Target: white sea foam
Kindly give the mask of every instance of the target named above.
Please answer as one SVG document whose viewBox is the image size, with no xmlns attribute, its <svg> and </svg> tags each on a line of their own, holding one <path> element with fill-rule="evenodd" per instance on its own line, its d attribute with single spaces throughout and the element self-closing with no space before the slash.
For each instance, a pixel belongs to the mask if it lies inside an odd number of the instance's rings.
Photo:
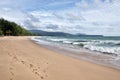
<svg viewBox="0 0 120 80">
<path fill-rule="evenodd" d="M 89 49 L 93 51 L 97 51 L 106 53 L 111 54 L 120 55 L 120 44 L 119 46 L 120 41 L 110 40 L 91 40 L 93 41 L 85 42 L 84 43 L 82 42 L 84 44 L 84 48 L 85 48 Z M 117 44 L 118 44 L 118 45 L 117 46 Z"/>
<path fill-rule="evenodd" d="M 66 40 L 64 41 L 63 42 L 63 43 L 70 44 L 72 44 L 72 41 L 68 41 Z"/>
<path fill-rule="evenodd" d="M 44 36 L 46 37 L 36 37 L 36 40 L 34 37 L 33 39 L 35 39 L 34 41 L 38 41 L 42 39 L 43 40 L 50 41 L 51 42 L 55 42 L 59 44 L 60 43 L 64 44 L 62 45 L 66 44 L 70 44 L 67 46 L 71 45 L 69 46 L 74 45 L 74 47 L 79 46 L 79 44 L 83 44 L 84 46 L 84 48 L 86 48 L 90 50 L 95 51 L 101 52 L 114 55 L 120 56 L 120 40 L 98 40 L 100 39 L 96 40 L 92 39 L 91 40 L 87 39 L 81 39 L 83 40 L 79 39 L 66 38 L 52 37 L 48 37 Z"/>
<path fill-rule="evenodd" d="M 50 38 L 47 40 L 55 42 L 62 42 L 68 39 L 60 39 Z"/>
<path fill-rule="evenodd" d="M 106 53 L 110 54 L 114 54 L 120 56 L 120 47 L 105 47 L 97 46 L 89 45 L 85 45 L 84 47 L 93 51 L 97 51 Z"/>
</svg>

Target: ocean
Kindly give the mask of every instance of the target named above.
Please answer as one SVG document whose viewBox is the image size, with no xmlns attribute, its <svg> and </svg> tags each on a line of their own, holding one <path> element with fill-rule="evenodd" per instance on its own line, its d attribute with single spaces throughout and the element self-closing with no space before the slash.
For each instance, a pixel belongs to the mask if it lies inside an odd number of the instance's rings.
<svg viewBox="0 0 120 80">
<path fill-rule="evenodd" d="M 83 36 L 79 37 L 74 36 L 70 37 L 68 35 L 68 37 L 52 36 L 41 36 L 39 37 L 40 36 L 36 37 L 30 38 L 35 41 L 39 44 L 45 45 L 48 46 L 49 44 L 49 47 L 54 47 L 51 49 L 56 50 L 56 49 L 60 51 L 63 50 L 61 51 L 66 51 L 68 52 L 67 56 L 68 55 L 82 59 L 88 60 L 94 62 L 105 64 L 106 64 L 115 68 L 119 68 L 120 70 L 120 37 L 107 37 L 109 36 L 103 37 L 96 37 L 98 36 L 91 37 L 85 36 L 87 37 Z M 72 54 L 69 53 L 71 52 Z M 85 54 L 80 54 L 83 53 Z"/>
</svg>

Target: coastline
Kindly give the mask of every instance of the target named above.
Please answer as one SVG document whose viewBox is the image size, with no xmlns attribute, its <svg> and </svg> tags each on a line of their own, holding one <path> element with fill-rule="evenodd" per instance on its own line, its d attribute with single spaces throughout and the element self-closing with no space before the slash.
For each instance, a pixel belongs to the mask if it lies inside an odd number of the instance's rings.
<svg viewBox="0 0 120 80">
<path fill-rule="evenodd" d="M 102 66 L 97 64 L 82 60 L 77 59 L 61 54 L 58 52 L 48 49 L 45 48 L 32 42 L 32 41 L 28 39 L 30 37 L 9 37 L 3 38 L 5 37 L 0 37 L 0 59 L 0 79 L 3 80 L 43 80 L 43 79 L 46 80 L 119 80 L 120 78 L 120 70 L 111 68 L 109 67 Z M 5 74 L 6 76 L 6 77 L 4 76 Z"/>
<path fill-rule="evenodd" d="M 71 46 L 66 44 L 66 45 L 64 44 L 56 43 L 43 40 L 38 40 L 34 38 L 36 37 L 33 37 L 29 39 L 34 42 L 32 43 L 35 43 L 43 47 L 56 52 L 57 53 L 72 57 L 76 59 L 84 60 L 90 62 L 100 65 L 113 68 L 115 69 L 119 69 L 120 71 L 120 61 L 119 57 L 118 57 L 111 55 L 102 53 L 102 52 L 93 51 L 80 47 L 82 48 L 78 47 L 80 48 L 75 48 Z"/>
</svg>

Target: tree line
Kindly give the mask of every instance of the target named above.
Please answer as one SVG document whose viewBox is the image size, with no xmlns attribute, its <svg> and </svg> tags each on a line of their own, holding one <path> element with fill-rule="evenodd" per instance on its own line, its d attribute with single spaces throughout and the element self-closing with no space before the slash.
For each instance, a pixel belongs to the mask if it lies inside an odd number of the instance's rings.
<svg viewBox="0 0 120 80">
<path fill-rule="evenodd" d="M 14 22 L 11 22 L 2 18 L 0 18 L 0 35 L 5 36 L 28 36 L 33 35 L 31 32 L 25 29 L 19 25 Z"/>
</svg>

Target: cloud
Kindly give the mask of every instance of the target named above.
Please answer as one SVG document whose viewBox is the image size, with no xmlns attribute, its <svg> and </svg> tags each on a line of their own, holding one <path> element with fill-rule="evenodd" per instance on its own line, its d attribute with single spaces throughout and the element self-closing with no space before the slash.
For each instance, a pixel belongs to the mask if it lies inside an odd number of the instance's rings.
<svg viewBox="0 0 120 80">
<path fill-rule="evenodd" d="M 9 0 L 4 0 L 6 1 L 1 1 L 0 6 L 0 17 L 2 17 L 11 21 L 13 21 L 23 26 L 27 29 L 39 29 L 49 31 L 61 31 L 75 34 L 76 33 L 96 34 L 109 35 L 120 35 L 120 28 L 119 30 L 120 24 L 119 25 L 120 21 L 120 0 L 73 0 L 63 0 L 59 1 L 49 0 L 43 1 L 45 0 L 34 0 L 36 1 L 30 0 L 13 0 L 12 2 Z M 29 5 L 28 3 L 29 1 Z M 68 6 L 65 6 L 66 5 Z"/>
<path fill-rule="evenodd" d="M 49 24 L 45 27 L 48 29 L 58 29 L 59 28 L 58 25 Z"/>
<path fill-rule="evenodd" d="M 90 4 L 84 0 L 81 1 L 77 3 L 75 3 L 76 6 L 80 8 L 85 8 L 83 9 L 88 8 L 90 7 Z"/>
<path fill-rule="evenodd" d="M 25 18 L 26 20 L 26 15 L 21 11 L 9 8 L 3 7 L 5 8 L 0 8 L 1 9 L 0 12 L 0 17 L 2 17 L 8 20 L 16 22 L 20 24 Z"/>
<path fill-rule="evenodd" d="M 65 5 L 72 3 L 74 2 L 71 0 L 63 0 L 65 1 L 62 0 L 60 1 L 54 1 L 48 4 L 47 6 L 57 6 L 60 5 L 58 6 Z"/>
</svg>

